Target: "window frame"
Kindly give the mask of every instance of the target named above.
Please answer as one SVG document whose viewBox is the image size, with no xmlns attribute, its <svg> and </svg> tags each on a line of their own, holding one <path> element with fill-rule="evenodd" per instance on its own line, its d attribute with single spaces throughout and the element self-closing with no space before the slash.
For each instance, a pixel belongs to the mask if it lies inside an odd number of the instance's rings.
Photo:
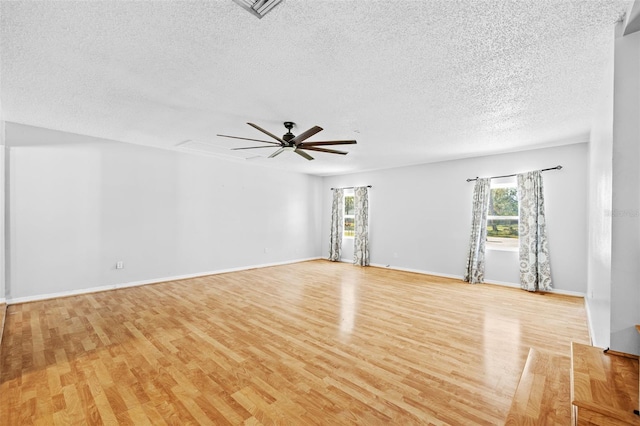
<svg viewBox="0 0 640 426">
<path fill-rule="evenodd" d="M 352 189 L 345 189 L 343 195 L 343 228 L 342 237 L 348 239 L 353 239 L 355 236 L 355 205 L 353 214 L 347 214 L 347 209 L 346 201 L 347 197 L 351 197 L 355 199 L 355 191 Z M 346 226 L 346 221 L 348 218 L 353 219 L 354 225 L 354 230 L 348 232 L 353 232 L 353 235 L 346 235 L 347 231 Z"/>
<path fill-rule="evenodd" d="M 492 241 L 489 238 L 501 238 L 499 237 L 490 237 L 487 231 L 487 235 L 485 243 L 486 250 L 519 252 L 519 234 L 517 238 L 513 238 L 512 240 L 518 241 L 518 245 L 514 247 L 512 246 L 504 246 L 500 245 L 500 242 Z M 507 181 L 499 182 L 491 182 L 489 196 L 492 197 L 494 189 L 505 188 L 515 188 L 517 192 L 517 182 L 514 178 Z M 487 214 L 487 219 L 486 226 L 489 227 L 489 221 L 498 219 L 509 220 L 515 220 L 519 231 L 519 212 L 517 216 L 496 216 Z M 519 211 L 519 199 L 518 201 L 518 213 Z M 489 204 L 491 206 L 491 198 Z"/>
</svg>

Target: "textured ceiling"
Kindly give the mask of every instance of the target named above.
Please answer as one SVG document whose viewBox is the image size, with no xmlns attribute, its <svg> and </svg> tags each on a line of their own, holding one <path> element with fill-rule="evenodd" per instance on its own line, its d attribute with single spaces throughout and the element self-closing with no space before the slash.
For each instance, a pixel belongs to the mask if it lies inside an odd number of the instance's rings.
<svg viewBox="0 0 640 426">
<path fill-rule="evenodd" d="M 345 157 L 317 152 L 312 163 L 290 152 L 268 160 L 269 149 L 240 151 L 244 156 L 260 156 L 247 161 L 311 174 L 328 175 L 588 141 L 595 88 L 603 72 L 605 49 L 610 49 L 614 24 L 629 7 L 630 1 L 607 0 L 415 1 L 285 0 L 261 21 L 230 0 L 218 1 L 63 2 L 7 1 L 0 2 L 0 94 L 5 120 L 132 143 L 225 156 L 238 154 L 228 148 L 256 145 L 215 136 L 219 133 L 262 139 L 266 137 L 244 123 L 251 121 L 281 136 L 285 131 L 282 121 L 297 122 L 296 134 L 316 124 L 326 129 L 309 140 L 358 139 L 358 145 L 343 147 L 351 153 Z"/>
</svg>

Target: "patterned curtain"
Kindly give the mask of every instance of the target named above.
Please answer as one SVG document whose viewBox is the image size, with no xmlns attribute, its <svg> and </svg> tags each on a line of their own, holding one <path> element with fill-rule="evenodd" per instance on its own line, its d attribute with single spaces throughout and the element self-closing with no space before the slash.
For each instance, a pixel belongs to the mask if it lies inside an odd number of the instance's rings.
<svg viewBox="0 0 640 426">
<path fill-rule="evenodd" d="M 368 209 L 368 187 L 357 187 L 354 189 L 355 225 L 354 250 L 354 265 L 367 266 L 370 264 L 368 230 L 369 226 Z"/>
<path fill-rule="evenodd" d="M 333 190 L 333 196 L 331 220 L 330 250 L 329 255 L 329 260 L 334 261 L 340 261 L 341 259 L 344 218 L 344 189 L 337 188 Z"/>
<path fill-rule="evenodd" d="M 466 270 L 464 276 L 464 281 L 471 283 L 481 283 L 484 281 L 485 259 L 485 246 L 487 235 L 487 219 L 490 189 L 490 178 L 478 178 L 474 187 L 473 200 L 473 216 Z"/>
<path fill-rule="evenodd" d="M 544 206 L 542 177 L 540 171 L 534 171 L 517 175 L 517 186 L 519 202 L 519 252 L 521 288 L 530 291 L 542 290 L 546 291 L 552 288 Z"/>
</svg>

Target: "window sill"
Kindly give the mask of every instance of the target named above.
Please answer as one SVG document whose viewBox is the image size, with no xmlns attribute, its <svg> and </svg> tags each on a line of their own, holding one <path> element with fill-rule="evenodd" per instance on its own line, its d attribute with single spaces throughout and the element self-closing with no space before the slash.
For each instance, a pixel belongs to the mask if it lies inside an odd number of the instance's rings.
<svg viewBox="0 0 640 426">
<path fill-rule="evenodd" d="M 514 252 L 518 252 L 520 248 L 516 247 L 511 247 L 491 246 L 487 245 L 485 246 L 486 250 L 497 251 Z"/>
</svg>

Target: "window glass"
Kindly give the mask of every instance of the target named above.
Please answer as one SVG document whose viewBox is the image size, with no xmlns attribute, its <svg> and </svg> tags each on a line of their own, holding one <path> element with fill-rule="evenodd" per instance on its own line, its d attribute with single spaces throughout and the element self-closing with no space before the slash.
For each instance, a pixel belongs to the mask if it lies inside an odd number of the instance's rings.
<svg viewBox="0 0 640 426">
<path fill-rule="evenodd" d="M 344 201 L 344 218 L 343 237 L 355 237 L 355 221 L 354 217 L 355 213 L 354 204 L 354 194 L 353 190 L 345 190 Z"/>
<path fill-rule="evenodd" d="M 492 184 L 487 219 L 487 248 L 495 249 L 518 250 L 518 229 L 519 223 L 517 190 L 515 182 L 499 184 Z"/>
</svg>

